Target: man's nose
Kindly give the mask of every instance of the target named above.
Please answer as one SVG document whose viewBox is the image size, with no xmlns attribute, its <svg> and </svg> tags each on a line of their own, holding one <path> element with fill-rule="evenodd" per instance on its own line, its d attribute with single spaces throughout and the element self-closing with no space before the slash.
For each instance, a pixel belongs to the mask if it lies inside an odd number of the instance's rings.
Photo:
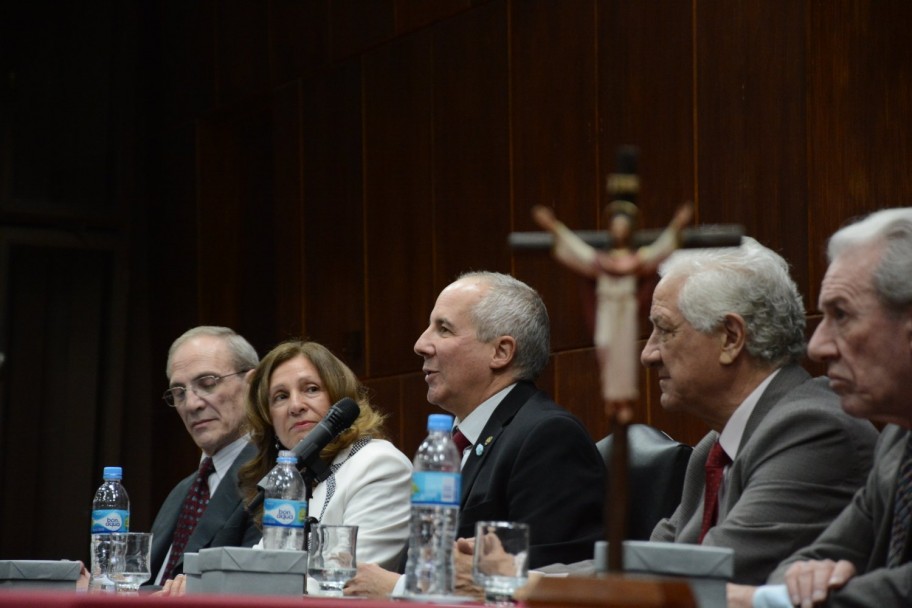
<svg viewBox="0 0 912 608">
<path fill-rule="evenodd" d="M 825 362 L 833 359 L 838 356 L 838 351 L 830 333 L 828 320 L 824 318 L 817 327 L 808 344 L 807 348 L 808 356 L 813 360 L 819 362 Z"/>
<path fill-rule="evenodd" d="M 641 353 L 640 359 L 643 366 L 648 367 L 653 367 L 659 365 L 661 361 L 659 350 L 655 342 L 653 335 L 650 335 Z"/>
<path fill-rule="evenodd" d="M 427 338 L 430 328 L 428 328 L 420 335 L 413 347 L 415 353 L 420 356 L 424 357 L 428 355 L 430 351 L 429 348 L 429 341 Z"/>
</svg>

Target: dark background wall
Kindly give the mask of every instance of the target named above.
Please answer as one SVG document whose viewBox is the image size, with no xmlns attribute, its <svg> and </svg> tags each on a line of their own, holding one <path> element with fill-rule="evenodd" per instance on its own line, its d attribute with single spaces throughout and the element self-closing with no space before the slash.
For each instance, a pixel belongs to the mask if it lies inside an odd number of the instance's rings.
<svg viewBox="0 0 912 608">
<path fill-rule="evenodd" d="M 552 314 L 554 356 L 540 384 L 585 421 L 594 439 L 609 431 L 601 409 L 590 336 L 582 317 L 578 280 L 543 253 L 514 253 L 505 245 L 508 232 L 533 229 L 529 208 L 544 202 L 573 228 L 597 228 L 616 146 L 631 143 L 640 146 L 641 206 L 645 226 L 663 226 L 681 201 L 694 200 L 699 223 L 735 223 L 788 258 L 807 301 L 812 328 L 826 236 L 853 215 L 910 202 L 911 5 L 905 1 L 675 0 L 669 2 L 522 0 L 96 0 L 85 3 L 21 0 L 0 5 L 0 350 L 6 357 L 0 375 L 0 558 L 86 558 L 90 501 L 104 465 L 120 463 L 133 501 L 133 529 L 146 531 L 166 491 L 196 465 L 198 454 L 177 416 L 160 401 L 167 347 L 183 330 L 201 323 L 229 325 L 250 339 L 262 354 L 285 337 L 304 335 L 324 343 L 350 364 L 372 389 L 400 449 L 413 454 L 430 411 L 413 342 L 424 327 L 438 291 L 461 271 L 482 268 L 513 273 L 540 290 Z M 648 373 L 636 417 L 691 443 L 706 431 L 698 421 L 663 413 Z"/>
</svg>

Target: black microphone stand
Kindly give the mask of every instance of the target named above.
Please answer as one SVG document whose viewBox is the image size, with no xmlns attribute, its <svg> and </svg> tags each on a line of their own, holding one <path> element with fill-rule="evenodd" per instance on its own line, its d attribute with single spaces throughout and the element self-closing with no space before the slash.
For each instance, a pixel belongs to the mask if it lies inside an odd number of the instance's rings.
<svg viewBox="0 0 912 608">
<path fill-rule="evenodd" d="M 314 458 L 312 463 L 304 463 L 299 459 L 298 464 L 298 468 L 305 482 L 305 500 L 307 501 L 308 515 L 305 521 L 304 532 L 303 550 L 308 551 L 309 547 L 310 533 L 310 529 L 313 523 L 319 522 L 310 512 L 310 508 L 313 491 L 314 486 L 323 481 L 330 475 L 331 471 L 330 467 L 319 458 Z"/>
</svg>

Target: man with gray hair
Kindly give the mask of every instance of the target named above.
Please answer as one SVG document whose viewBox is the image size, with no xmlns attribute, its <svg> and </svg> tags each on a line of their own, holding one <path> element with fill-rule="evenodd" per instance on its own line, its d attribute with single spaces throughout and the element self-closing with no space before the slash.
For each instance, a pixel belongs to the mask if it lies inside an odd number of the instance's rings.
<svg viewBox="0 0 912 608">
<path fill-rule="evenodd" d="M 199 469 L 177 484 L 165 500 L 152 525 L 153 539 L 151 567 L 155 583 L 160 584 L 183 571 L 183 553 L 198 552 L 201 548 L 224 546 L 253 546 L 262 536 L 245 509 L 237 486 L 237 469 L 256 454 L 256 447 L 249 443 L 244 432 L 245 414 L 246 374 L 258 365 L 257 353 L 247 340 L 229 328 L 213 326 L 200 326 L 189 330 L 175 340 L 169 351 L 166 368 L 169 386 L 162 399 L 177 412 L 194 441 L 203 452 Z"/>
<path fill-rule="evenodd" d="M 675 252 L 660 269 L 661 279 L 654 292 L 650 316 L 653 330 L 640 358 L 658 376 L 663 409 L 695 415 L 712 429 L 696 446 L 688 463 L 681 503 L 670 518 L 662 520 L 653 531 L 651 540 L 733 548 L 735 583 L 761 583 L 783 558 L 815 538 L 849 501 L 869 471 L 877 432 L 871 424 L 845 416 L 825 379 L 814 379 L 797 364 L 804 352 L 805 315 L 802 301 L 783 257 L 747 237 L 740 248 Z"/>
<path fill-rule="evenodd" d="M 751 587 L 729 586 L 730 606 L 828 606 L 833 607 L 882 606 L 912 606 L 912 422 L 912 230 L 912 207 L 882 210 L 837 231 L 829 241 L 828 256 L 830 264 L 820 287 L 819 306 L 824 315 L 807 348 L 812 359 L 826 363 L 831 387 L 841 398 L 843 409 L 851 415 L 885 424 L 876 450 L 873 468 L 865 484 L 834 522 L 813 543 L 791 556 L 769 577 L 772 582 L 786 584 L 761 587 L 758 591 Z"/>
</svg>

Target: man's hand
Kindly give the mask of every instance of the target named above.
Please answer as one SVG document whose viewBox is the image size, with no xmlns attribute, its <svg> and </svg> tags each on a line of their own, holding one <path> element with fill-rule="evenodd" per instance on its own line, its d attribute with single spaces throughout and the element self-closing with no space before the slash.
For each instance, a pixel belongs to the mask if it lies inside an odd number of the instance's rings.
<svg viewBox="0 0 912 608">
<path fill-rule="evenodd" d="M 164 596 L 177 597 L 185 595 L 186 589 L 186 576 L 183 574 L 179 574 L 173 579 L 166 580 L 163 584 L 162 589 L 151 594 L 154 596 Z"/>
<path fill-rule="evenodd" d="M 727 583 L 727 604 L 728 608 L 752 608 L 754 594 L 756 587 L 752 586 Z"/>
<path fill-rule="evenodd" d="M 455 592 L 459 595 L 464 595 L 473 597 L 481 602 L 484 600 L 484 593 L 482 588 L 475 584 L 473 576 L 473 561 L 474 547 L 475 543 L 474 538 L 460 538 L 456 540 L 454 551 L 454 558 L 456 575 L 455 586 Z"/>
<path fill-rule="evenodd" d="M 830 590 L 840 588 L 851 578 L 856 574 L 856 569 L 851 562 L 843 560 L 836 562 L 830 560 L 799 561 L 788 568 L 784 577 L 792 604 L 804 608 L 809 608 L 824 601 Z"/>
<path fill-rule="evenodd" d="M 400 575 L 394 572 L 388 571 L 373 563 L 359 565 L 355 576 L 346 583 L 343 589 L 343 595 L 366 597 L 376 599 L 387 599 L 393 591 Z"/>
</svg>

